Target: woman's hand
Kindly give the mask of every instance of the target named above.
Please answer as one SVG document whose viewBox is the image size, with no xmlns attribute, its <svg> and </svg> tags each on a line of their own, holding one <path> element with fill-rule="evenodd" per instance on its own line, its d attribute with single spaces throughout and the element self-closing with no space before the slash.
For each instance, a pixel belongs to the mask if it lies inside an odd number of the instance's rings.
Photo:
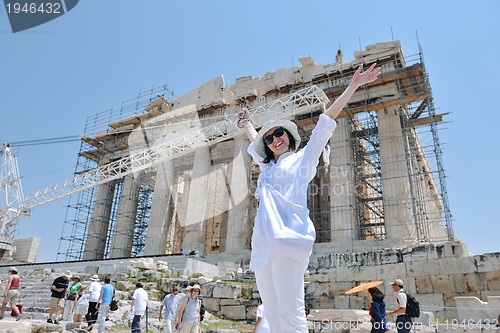
<svg viewBox="0 0 500 333">
<path fill-rule="evenodd" d="M 381 73 L 381 67 L 376 67 L 376 62 L 369 67 L 366 71 L 362 72 L 363 68 L 363 64 L 360 65 L 354 74 L 351 82 L 356 88 L 362 85 L 375 81 L 380 73 Z"/>
<path fill-rule="evenodd" d="M 238 112 L 237 116 L 239 121 L 243 120 L 244 119 L 249 119 L 249 112 L 247 108 L 246 108 L 242 109 L 242 110 Z"/>
</svg>

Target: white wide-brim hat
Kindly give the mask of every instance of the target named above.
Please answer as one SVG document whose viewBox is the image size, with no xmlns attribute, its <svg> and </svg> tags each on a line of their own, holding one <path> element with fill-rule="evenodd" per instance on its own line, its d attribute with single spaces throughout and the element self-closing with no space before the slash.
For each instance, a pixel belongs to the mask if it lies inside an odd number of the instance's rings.
<svg viewBox="0 0 500 333">
<path fill-rule="evenodd" d="M 254 142 L 254 146 L 256 151 L 258 155 L 265 159 L 266 158 L 265 147 L 266 146 L 263 140 L 263 136 L 271 129 L 275 127 L 281 127 L 287 130 L 292 136 L 295 140 L 295 150 L 297 150 L 301 142 L 301 138 L 298 132 L 297 125 L 293 122 L 289 120 L 270 120 L 265 123 L 258 132 Z"/>
<path fill-rule="evenodd" d="M 98 275 L 96 274 L 95 274 L 91 277 L 91 281 L 99 281 L 100 280 Z"/>
</svg>

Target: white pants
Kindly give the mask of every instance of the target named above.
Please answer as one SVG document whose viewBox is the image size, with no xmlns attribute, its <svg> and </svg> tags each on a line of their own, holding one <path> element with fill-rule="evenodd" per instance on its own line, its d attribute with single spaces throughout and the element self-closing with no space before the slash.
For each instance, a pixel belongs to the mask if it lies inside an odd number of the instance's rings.
<svg viewBox="0 0 500 333">
<path fill-rule="evenodd" d="M 255 270 L 255 276 L 260 295 L 263 301 L 271 333 L 308 333 L 307 321 L 305 313 L 304 296 L 304 274 L 307 263 L 301 262 L 285 257 L 272 257 L 265 268 Z"/>
<path fill-rule="evenodd" d="M 65 320 L 72 321 L 73 317 L 73 311 L 71 310 L 75 310 L 73 308 L 75 302 L 71 300 L 65 300 L 65 302 L 63 314 L 63 320 Z"/>
<path fill-rule="evenodd" d="M 182 327 L 180 332 L 183 333 L 198 333 L 199 325 L 192 324 L 182 323 Z"/>
<path fill-rule="evenodd" d="M 165 328 L 164 333 L 172 333 L 176 330 L 175 329 L 174 321 L 169 319 L 165 319 Z"/>
<path fill-rule="evenodd" d="M 110 304 L 101 304 L 99 309 L 99 313 L 97 321 L 99 325 L 98 332 L 101 333 L 105 332 L 105 320 L 108 315 L 108 312 L 110 308 Z"/>
</svg>

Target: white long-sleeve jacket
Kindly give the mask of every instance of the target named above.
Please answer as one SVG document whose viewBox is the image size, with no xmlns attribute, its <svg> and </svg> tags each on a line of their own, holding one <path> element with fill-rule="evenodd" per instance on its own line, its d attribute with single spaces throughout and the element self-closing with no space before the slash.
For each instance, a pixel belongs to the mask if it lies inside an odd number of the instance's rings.
<svg viewBox="0 0 500 333">
<path fill-rule="evenodd" d="M 250 267 L 252 270 L 264 267 L 272 256 L 286 256 L 304 263 L 304 269 L 307 265 L 316 236 L 313 224 L 309 217 L 309 211 L 307 207 L 307 192 L 309 182 L 314 178 L 321 153 L 336 127 L 336 121 L 322 113 L 316 126 L 313 130 L 309 141 L 305 147 L 296 153 L 288 152 L 280 156 L 277 161 L 272 161 L 266 164 L 262 163 L 262 158 L 256 152 L 253 143 L 249 145 L 248 151 L 261 170 L 258 180 L 255 196 L 259 201 L 259 206 L 254 226 L 252 238 L 252 251 Z"/>
</svg>

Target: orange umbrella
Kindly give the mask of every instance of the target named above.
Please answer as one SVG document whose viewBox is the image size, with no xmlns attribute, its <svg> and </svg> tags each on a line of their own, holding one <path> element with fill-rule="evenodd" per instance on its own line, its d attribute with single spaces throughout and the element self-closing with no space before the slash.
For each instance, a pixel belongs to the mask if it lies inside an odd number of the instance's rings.
<svg viewBox="0 0 500 333">
<path fill-rule="evenodd" d="M 369 289 L 370 288 L 375 287 L 383 283 L 383 281 L 375 281 L 371 282 L 363 283 L 355 287 L 350 289 L 343 294 L 350 294 L 358 292 Z"/>
</svg>

